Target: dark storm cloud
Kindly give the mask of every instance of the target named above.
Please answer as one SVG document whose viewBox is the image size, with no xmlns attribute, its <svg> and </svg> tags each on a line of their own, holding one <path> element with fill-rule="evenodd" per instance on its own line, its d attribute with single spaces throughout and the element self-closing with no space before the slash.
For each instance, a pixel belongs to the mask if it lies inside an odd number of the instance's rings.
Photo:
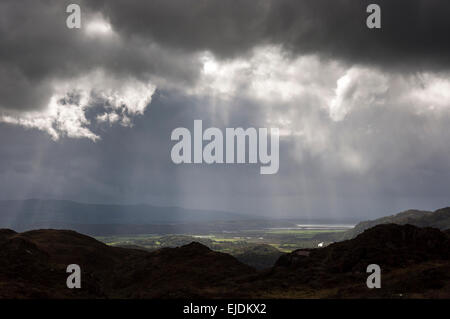
<svg viewBox="0 0 450 319">
<path fill-rule="evenodd" d="M 443 0 L 410 0 L 406 1 L 398 0 L 362 0 L 354 1 L 348 0 L 326 1 L 322 0 L 300 1 L 281 0 L 275 1 L 269 19 L 269 24 L 271 39 L 277 39 L 295 52 L 317 52 L 332 58 L 341 58 L 354 63 L 360 62 L 389 67 L 402 67 L 412 70 L 431 67 L 443 67 L 448 68 L 450 64 L 450 41 L 448 35 L 450 31 L 450 21 L 447 16 L 450 11 L 450 2 Z M 377 3 L 381 8 L 382 30 L 366 28 L 366 7 L 372 3 Z"/>
<path fill-rule="evenodd" d="M 366 6 L 373 1 L 271 0 L 228 0 L 189 1 L 173 0 L 139 1 L 135 0 L 101 1 L 80 1 L 84 22 L 97 13 L 103 14 L 110 22 L 113 28 L 120 36 L 115 39 L 100 39 L 86 37 L 82 30 L 70 30 L 65 27 L 67 1 L 10 1 L 0 3 L 0 107 L 4 109 L 26 110 L 44 107 L 49 95 L 52 80 L 77 76 L 95 68 L 103 68 L 118 76 L 149 77 L 159 78 L 165 83 L 192 84 L 196 80 L 200 67 L 192 54 L 206 49 L 223 58 L 240 56 L 256 46 L 271 44 L 280 45 L 293 55 L 315 53 L 325 57 L 344 60 L 354 63 L 367 63 L 384 67 L 402 67 L 408 70 L 448 68 L 450 64 L 450 43 L 448 35 L 450 31 L 450 2 L 442 0 L 374 1 L 382 7 L 382 30 L 370 30 L 365 27 Z"/>
<path fill-rule="evenodd" d="M 265 44 L 279 44 L 294 54 L 318 53 L 328 57 L 345 59 L 354 62 L 362 62 L 385 66 L 400 65 L 411 68 L 426 67 L 450 67 L 450 20 L 448 16 L 450 9 L 450 2 L 443 0 L 380 0 L 376 1 L 360 0 L 353 1 L 345 0 L 326 1 L 322 0 L 257 0 L 253 1 L 239 0 L 222 1 L 218 0 L 208 1 L 130 1 L 121 0 L 117 1 L 98 1 L 88 2 L 97 10 L 103 10 L 118 31 L 129 36 L 134 35 L 152 39 L 165 45 L 190 51 L 209 50 L 220 56 L 226 57 L 238 55 L 255 46 Z M 372 3 L 378 3 L 382 10 L 382 30 L 369 30 L 366 26 L 366 7 Z"/>
<path fill-rule="evenodd" d="M 104 69 L 111 74 L 125 78 L 130 76 L 138 78 L 160 77 L 173 83 L 191 82 L 196 74 L 198 67 L 188 54 L 179 55 L 175 52 L 169 52 L 156 43 L 150 43 L 141 39 L 119 38 L 114 37 L 102 38 L 86 36 L 84 29 L 74 30 L 66 28 L 66 19 L 68 15 L 65 11 L 68 4 L 63 1 L 2 1 L 0 5 L 0 108 L 14 110 L 28 110 L 44 108 L 51 94 L 51 86 L 55 82 L 83 75 L 96 68 Z M 82 4 L 82 21 L 86 22 L 95 14 L 87 6 Z"/>
</svg>

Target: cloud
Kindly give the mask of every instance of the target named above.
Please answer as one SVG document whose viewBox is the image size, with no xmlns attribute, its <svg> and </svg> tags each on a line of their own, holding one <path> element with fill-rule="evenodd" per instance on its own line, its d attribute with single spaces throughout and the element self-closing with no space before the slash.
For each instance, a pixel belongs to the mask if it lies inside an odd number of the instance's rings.
<svg viewBox="0 0 450 319">
<path fill-rule="evenodd" d="M 257 0 L 253 1 L 237 0 L 226 3 L 220 0 L 198 1 L 187 1 L 179 0 L 171 1 L 159 0 L 153 1 L 119 0 L 86 2 L 94 10 L 102 10 L 112 23 L 119 34 L 144 38 L 157 42 L 164 46 L 187 52 L 209 51 L 221 58 L 231 58 L 242 55 L 256 47 L 266 45 L 279 45 L 293 54 L 319 54 L 328 58 L 345 60 L 354 63 L 365 63 L 390 68 L 419 70 L 425 68 L 448 68 L 450 64 L 450 42 L 448 38 L 450 23 L 447 13 L 450 8 L 449 2 L 438 0 L 402 0 L 398 1 L 384 0 L 377 1 L 382 10 L 382 30 L 371 30 L 366 27 L 367 6 L 374 1 L 364 0 L 360 1 L 336 0 L 332 1 L 316 0 Z"/>
<path fill-rule="evenodd" d="M 34 1 L 25 1 L 20 6 L 13 1 L 3 1 L 0 5 L 1 10 L 0 39 L 2 46 L 0 50 L 0 121 L 46 131 L 56 140 L 63 136 L 96 140 L 101 137 L 92 130 L 93 119 L 88 116 L 91 111 L 102 103 L 106 113 L 114 113 L 120 118 L 117 122 L 125 126 L 132 126 L 133 117 L 141 116 L 150 102 L 157 84 L 179 86 L 193 78 L 195 68 L 189 64 L 190 57 L 171 52 L 155 43 L 118 35 L 108 20 L 101 12 L 89 10 L 88 5 L 82 5 L 83 28 L 79 30 L 69 30 L 65 24 L 65 4 L 59 1 L 38 2 Z"/>
<path fill-rule="evenodd" d="M 99 138 L 89 127 L 93 121 L 85 114 L 95 95 L 113 105 L 126 104 L 126 113 L 119 112 L 116 107 L 111 107 L 120 119 L 111 118 L 110 123 L 119 122 L 124 125 L 131 125 L 133 116 L 141 116 L 155 89 L 174 89 L 192 94 L 213 95 L 231 98 L 239 93 L 266 102 L 286 103 L 308 93 L 313 99 L 321 94 L 330 95 L 328 76 L 332 80 L 339 69 L 353 69 L 341 77 L 333 102 L 329 104 L 331 115 L 335 120 L 341 120 L 359 104 L 369 103 L 374 96 L 383 92 L 384 87 L 375 74 L 399 72 L 407 77 L 415 73 L 446 73 L 450 64 L 450 45 L 448 40 L 449 20 L 446 15 L 447 2 L 433 0 L 391 1 L 379 0 L 382 11 L 382 30 L 369 30 L 365 25 L 367 1 L 352 2 L 343 0 L 329 1 L 258 0 L 254 1 L 235 0 L 229 3 L 217 0 L 203 1 L 80 1 L 82 12 L 82 30 L 71 30 L 65 27 L 65 3 L 58 1 L 25 1 L 20 5 L 11 0 L 0 3 L 0 42 L 0 121 L 47 130 L 55 140 L 62 135 L 95 139 Z M 85 76 L 93 73 L 93 69 L 116 81 L 105 81 L 111 88 L 96 83 L 81 90 L 88 100 L 87 104 L 59 104 L 60 100 L 74 93 L 81 80 L 91 83 Z M 73 85 L 64 92 L 57 83 Z M 370 91 L 367 86 L 381 86 Z M 435 99 L 446 98 L 435 94 Z M 359 81 L 366 82 L 365 89 Z"/>
<path fill-rule="evenodd" d="M 131 126 L 130 117 L 143 114 L 156 88 L 150 83 L 145 83 L 132 78 L 116 79 L 100 70 L 96 70 L 77 78 L 73 78 L 63 81 L 59 80 L 53 83 L 52 94 L 46 108 L 38 111 L 15 112 L 7 111 L 0 116 L 0 122 L 19 125 L 29 128 L 35 128 L 47 132 L 54 140 L 58 140 L 62 135 L 71 138 L 87 138 L 95 141 L 101 138 L 89 128 L 91 122 L 86 115 L 90 108 L 102 106 L 104 112 L 102 116 L 97 117 L 97 122 L 105 122 L 107 118 L 110 124 L 120 121 L 123 126 Z"/>
<path fill-rule="evenodd" d="M 97 17 L 93 17 L 87 24 L 85 28 L 83 29 L 86 33 L 87 35 L 100 37 L 109 36 L 115 35 L 115 33 L 113 32 L 111 24 L 107 21 L 105 20 L 103 16 L 99 14 Z"/>
<path fill-rule="evenodd" d="M 89 130 L 86 126 L 90 123 L 86 118 L 83 110 L 84 106 L 76 103 L 65 103 L 63 104 L 58 101 L 58 97 L 54 96 L 50 99 L 49 105 L 44 112 L 26 112 L 17 116 L 11 115 L 3 115 L 0 119 L 0 121 L 11 124 L 21 125 L 27 128 L 35 128 L 47 132 L 54 140 L 58 140 L 62 134 L 63 135 L 72 138 L 87 138 L 96 141 L 99 137 Z"/>
<path fill-rule="evenodd" d="M 434 131 L 440 131 L 450 115 L 449 100 L 446 95 L 448 84 L 448 72 L 400 73 L 363 65 L 349 65 L 343 62 L 324 60 L 314 55 L 306 55 L 293 58 L 277 46 L 255 48 L 243 58 L 221 60 L 208 52 L 202 54 L 203 72 L 190 93 L 210 98 L 207 103 L 225 115 L 226 123 L 240 123 L 240 116 L 252 112 L 247 121 L 254 126 L 279 127 L 282 138 L 288 142 L 293 151 L 290 156 L 301 164 L 312 158 L 321 165 L 317 170 L 325 171 L 332 175 L 365 174 L 375 169 L 388 158 L 387 153 L 398 154 L 395 150 L 396 143 L 409 147 L 405 152 L 415 153 L 413 141 L 417 139 L 430 141 L 427 149 L 438 143 L 439 136 L 424 134 L 428 126 L 435 126 Z M 395 166 L 399 163 L 411 161 L 399 155 L 388 164 Z"/>
<path fill-rule="evenodd" d="M 337 81 L 336 93 L 329 106 L 331 118 L 336 121 L 340 121 L 344 119 L 347 114 L 357 107 L 373 107 L 377 104 L 383 103 L 383 97 L 388 89 L 388 81 L 386 76 L 379 72 L 373 70 L 355 67 L 352 67 L 341 77 Z"/>
<path fill-rule="evenodd" d="M 415 83 L 412 90 L 406 98 L 412 104 L 418 106 L 417 111 L 422 112 L 427 110 L 436 111 L 448 111 L 450 107 L 450 79 L 448 74 L 441 74 L 437 75 L 429 72 L 418 75 L 415 79 Z"/>
<path fill-rule="evenodd" d="M 321 61 L 317 56 L 309 55 L 294 57 L 287 55 L 280 46 L 264 46 L 255 48 L 243 58 L 221 60 L 208 52 L 199 55 L 203 65 L 203 70 L 196 83 L 190 92 L 195 94 L 212 95 L 226 99 L 238 95 L 243 95 L 262 102 L 281 103 L 293 100 L 297 97 L 306 94 L 323 93 L 323 84 L 332 84 L 333 82 L 325 78 L 324 74 L 331 78 L 342 68 L 338 63 Z"/>
</svg>

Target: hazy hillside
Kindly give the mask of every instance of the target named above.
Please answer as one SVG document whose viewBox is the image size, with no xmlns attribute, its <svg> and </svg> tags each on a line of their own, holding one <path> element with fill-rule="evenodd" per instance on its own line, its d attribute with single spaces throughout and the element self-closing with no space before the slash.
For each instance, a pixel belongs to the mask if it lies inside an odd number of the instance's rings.
<svg viewBox="0 0 450 319">
<path fill-rule="evenodd" d="M 147 205 L 122 205 L 86 204 L 63 200 L 42 200 L 32 199 L 23 201 L 15 200 L 0 201 L 0 227 L 22 230 L 33 228 L 75 228 L 74 225 L 80 225 L 85 228 L 75 227 L 81 231 L 86 229 L 98 230 L 99 226 L 112 228 L 116 225 L 127 225 L 130 229 L 134 226 L 141 227 L 149 224 L 192 223 L 219 221 L 242 220 L 247 216 L 229 212 L 206 210 L 194 210 L 175 207 L 162 207 Z"/>
<path fill-rule="evenodd" d="M 380 224 L 388 224 L 390 223 L 402 225 L 409 224 L 419 227 L 431 227 L 443 230 L 450 229 L 450 207 L 439 209 L 433 212 L 429 211 L 413 210 L 409 210 L 393 215 L 380 218 L 374 220 L 364 221 L 357 224 L 354 228 L 342 233 L 336 234 L 317 235 L 317 238 L 330 241 L 339 241 L 353 238 L 360 234 L 365 230 Z"/>
</svg>

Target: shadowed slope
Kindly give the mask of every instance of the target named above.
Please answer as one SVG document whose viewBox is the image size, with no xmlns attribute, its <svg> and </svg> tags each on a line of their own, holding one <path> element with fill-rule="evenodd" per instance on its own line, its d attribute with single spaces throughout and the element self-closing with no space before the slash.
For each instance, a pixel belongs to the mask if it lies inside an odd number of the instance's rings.
<svg viewBox="0 0 450 319">
<path fill-rule="evenodd" d="M 239 262 L 230 255 L 214 252 L 199 243 L 192 243 L 183 247 L 162 249 L 152 252 L 108 246 L 90 237 L 72 231 L 58 230 L 36 230 L 18 234 L 9 230 L 0 230 L 0 297 L 126 297 L 175 297 L 205 295 L 205 289 L 213 290 L 211 294 L 214 296 L 214 290 L 222 290 L 229 284 L 233 284 L 233 278 L 253 273 L 253 269 Z M 66 284 L 66 267 L 70 264 L 79 264 L 82 270 L 82 289 L 67 289 Z"/>
<path fill-rule="evenodd" d="M 280 257 L 274 267 L 259 272 L 227 254 L 215 252 L 203 245 L 195 242 L 176 248 L 165 248 L 150 252 L 143 250 L 108 246 L 90 237 L 71 231 L 49 230 L 38 230 L 20 233 L 9 230 L 0 230 L 0 297 L 7 298 L 246 298 L 261 297 L 292 298 L 309 297 L 320 298 L 399 297 L 433 297 L 450 298 L 450 235 L 434 228 L 420 228 L 410 225 L 385 224 L 368 229 L 354 239 L 332 244 L 324 248 L 298 250 Z M 79 264 L 82 270 L 82 289 L 71 289 L 66 288 L 66 267 L 70 264 Z M 382 289 L 370 289 L 366 288 L 367 266 L 372 263 L 380 265 L 382 272 Z"/>
</svg>

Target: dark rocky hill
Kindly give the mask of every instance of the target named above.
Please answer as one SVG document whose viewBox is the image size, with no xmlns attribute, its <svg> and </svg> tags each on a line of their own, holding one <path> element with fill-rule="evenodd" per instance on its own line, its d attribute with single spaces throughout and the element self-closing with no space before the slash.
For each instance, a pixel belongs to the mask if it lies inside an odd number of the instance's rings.
<svg viewBox="0 0 450 319">
<path fill-rule="evenodd" d="M 280 256 L 284 254 L 281 251 L 270 245 L 266 244 L 255 244 L 251 245 L 248 245 L 240 249 L 238 249 L 232 252 L 233 256 L 237 258 L 240 261 L 257 269 L 263 269 L 272 267 Z"/>
<path fill-rule="evenodd" d="M 309 249 L 307 258 L 298 258 L 304 250 L 298 250 L 280 257 L 275 266 L 282 266 L 298 268 L 305 268 L 319 266 L 326 266 L 328 271 L 338 273 L 357 271 L 372 263 L 380 264 L 384 269 L 406 267 L 410 264 L 415 264 L 429 260 L 450 260 L 450 237 L 445 233 L 433 228 L 420 228 L 410 225 L 385 224 L 387 225 L 378 225 L 365 231 L 354 239 L 332 244 L 324 249 Z"/>
<path fill-rule="evenodd" d="M 210 295 L 206 290 L 211 290 L 213 296 L 216 291 L 224 294 L 223 288 L 233 284 L 233 280 L 255 272 L 252 268 L 241 263 L 230 255 L 214 252 L 205 246 L 195 243 L 177 248 L 165 248 L 152 252 L 108 246 L 90 237 L 72 231 L 54 230 L 37 230 L 21 233 L 16 233 L 10 230 L 0 230 L 0 297 L 7 298 L 88 298 L 93 297 L 100 298 L 107 297 L 130 298 L 175 297 L 192 297 Z M 70 264 L 79 264 L 82 271 L 82 289 L 67 289 L 66 284 L 66 267 Z"/>
<path fill-rule="evenodd" d="M 383 224 L 376 226 L 365 231 L 353 239 L 332 244 L 322 249 L 298 250 L 279 258 L 270 277 L 276 282 L 285 277 L 289 277 L 292 285 L 301 286 L 305 289 L 330 289 L 326 295 L 330 297 L 393 297 L 401 295 L 418 296 L 424 294 L 430 297 L 434 293 L 450 296 L 450 238 L 448 234 L 437 229 L 431 228 L 420 228 L 410 225 Z M 378 264 L 382 269 L 384 289 L 367 289 L 365 282 L 368 275 L 365 270 L 369 264 Z"/>
<path fill-rule="evenodd" d="M 9 230 L 0 230 L 0 297 L 5 298 L 254 298 L 258 297 L 293 298 L 368 298 L 372 297 L 395 298 L 399 297 L 418 298 L 450 298 L 450 237 L 448 233 L 432 228 L 420 228 L 410 225 L 385 224 L 368 229 L 353 239 L 337 243 L 318 249 L 298 250 L 280 257 L 273 268 L 259 271 L 245 265 L 230 255 L 213 251 L 201 244 L 194 242 L 178 248 L 165 248 L 150 252 L 137 249 L 108 246 L 92 238 L 72 231 L 52 230 L 37 230 L 19 233 Z M 79 264 L 82 270 L 82 289 L 68 289 L 66 285 L 66 267 L 70 264 Z M 380 265 L 382 272 L 382 289 L 368 289 L 366 285 L 366 267 L 373 263 Z"/>
</svg>

